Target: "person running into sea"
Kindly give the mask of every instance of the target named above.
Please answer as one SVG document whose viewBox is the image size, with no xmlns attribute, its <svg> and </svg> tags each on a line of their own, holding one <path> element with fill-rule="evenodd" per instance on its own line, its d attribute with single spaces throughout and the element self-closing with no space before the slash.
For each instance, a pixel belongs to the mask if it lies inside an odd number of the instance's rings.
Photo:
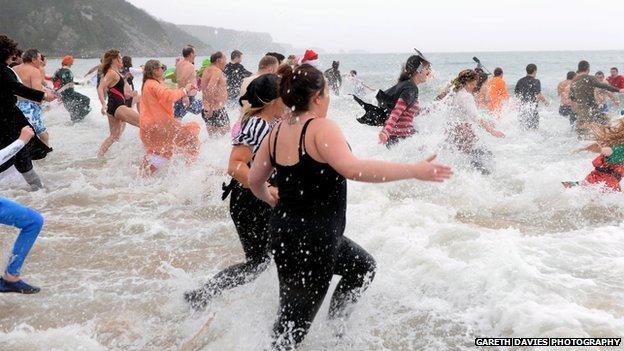
<svg viewBox="0 0 624 351">
<path fill-rule="evenodd" d="M 139 97 L 134 84 L 135 75 L 142 75 L 142 69 L 134 69 L 132 62 L 132 58 L 129 56 L 122 56 L 122 67 L 119 72 L 125 80 L 129 86 L 132 94 L 132 98 L 126 101 L 126 106 L 131 107 L 135 105 L 137 106 L 137 110 L 140 111 Z"/>
<path fill-rule="evenodd" d="M 194 65 L 196 56 L 195 48 L 191 45 L 188 45 L 182 49 L 182 59 L 176 64 L 175 71 L 175 75 L 178 88 L 182 88 L 190 84 L 196 85 L 197 81 L 197 73 Z M 185 96 L 174 103 L 174 117 L 181 119 L 189 112 L 199 115 L 203 110 L 202 100 L 194 96 Z"/>
<path fill-rule="evenodd" d="M 396 144 L 400 141 L 410 137 L 415 133 L 413 122 L 414 117 L 419 114 L 420 110 L 418 99 L 419 95 L 419 91 L 417 85 L 426 82 L 431 71 L 429 62 L 424 59 L 421 55 L 412 55 L 408 59 L 402 70 L 397 84 L 384 92 L 385 98 L 379 101 L 381 107 L 391 111 L 384 124 L 384 127 L 379 134 L 379 141 L 389 148 Z"/>
<path fill-rule="evenodd" d="M 203 103 L 202 117 L 205 122 L 209 136 L 220 135 L 225 135 L 229 130 L 229 118 L 225 108 L 227 100 L 227 87 L 226 78 L 223 72 L 225 65 L 225 55 L 221 52 L 216 52 L 210 56 L 211 65 L 205 69 L 202 75 L 201 83 Z"/>
<path fill-rule="evenodd" d="M 613 86 L 619 89 L 624 89 L 624 76 L 620 75 L 617 67 L 612 67 L 610 70 L 610 75 L 607 79 L 608 83 Z"/>
<path fill-rule="evenodd" d="M 328 85 L 322 72 L 310 65 L 304 64 L 282 78 L 280 84 L 280 97 L 292 113 L 273 128 L 256 153 L 249 175 L 250 188 L 257 197 L 274 208 L 269 223 L 269 234 L 279 281 L 279 303 L 278 316 L 273 328 L 273 348 L 278 349 L 293 349 L 303 341 L 327 293 L 334 274 L 342 276 L 330 301 L 329 314 L 333 319 L 346 317 L 346 308 L 357 301 L 374 277 L 376 264 L 372 256 L 357 244 L 344 236 L 347 204 L 347 179 L 365 182 L 388 182 L 405 179 L 416 179 L 439 182 L 448 179 L 452 174 L 450 167 L 433 163 L 434 155 L 418 163 L 406 164 L 360 159 L 353 155 L 345 138 L 337 124 L 326 117 L 330 101 Z M 267 181 L 274 172 L 278 194 L 277 198 Z"/>
<path fill-rule="evenodd" d="M 98 153 L 98 157 L 103 157 L 115 141 L 118 141 L 125 127 L 125 122 L 137 127 L 139 126 L 139 113 L 128 106 L 136 94 L 132 94 L 130 87 L 119 71 L 123 67 L 122 57 L 118 49 L 111 49 L 104 54 L 102 65 L 102 79 L 98 86 L 98 96 L 102 106 L 101 112 L 108 117 L 110 135 L 103 142 L 100 147 Z M 108 101 L 105 101 L 105 91 L 108 96 Z"/>
<path fill-rule="evenodd" d="M 332 61 L 332 67 L 324 72 L 324 74 L 327 80 L 331 90 L 334 95 L 340 95 L 340 91 L 342 84 L 342 77 L 339 69 L 340 61 Z"/>
<path fill-rule="evenodd" d="M 557 87 L 557 93 L 560 98 L 560 102 L 559 113 L 561 116 L 568 117 L 570 122 L 570 125 L 574 125 L 576 122 L 576 116 L 573 107 L 573 103 L 570 98 L 570 88 L 572 81 L 575 77 L 576 73 L 572 71 L 569 71 L 566 76 L 566 80 L 559 83 Z"/>
<path fill-rule="evenodd" d="M 241 95 L 241 85 L 244 79 L 252 75 L 252 72 L 248 71 L 242 64 L 243 53 L 238 50 L 231 51 L 231 61 L 224 66 L 223 73 L 225 74 L 227 81 L 227 90 L 228 100 L 231 106 L 238 104 L 238 99 Z"/>
<path fill-rule="evenodd" d="M 367 90 L 372 92 L 376 90 L 374 89 L 362 81 L 357 75 L 357 71 L 351 70 L 347 78 L 351 85 L 352 91 L 352 95 L 362 99 L 365 98 L 366 90 Z"/>
<path fill-rule="evenodd" d="M 577 116 L 576 132 L 579 138 L 585 138 L 589 136 L 592 124 L 608 125 L 609 120 L 607 116 L 596 103 L 595 98 L 596 89 L 606 90 L 612 92 L 619 92 L 624 93 L 624 89 L 619 89 L 608 84 L 600 82 L 595 76 L 589 75 L 590 69 L 590 65 L 588 61 L 583 60 L 578 63 L 577 75 L 573 80 L 570 87 L 570 98 L 575 104 L 575 112 Z"/>
<path fill-rule="evenodd" d="M 494 69 L 494 77 L 489 80 L 487 89 L 488 97 L 488 110 L 496 115 L 500 118 L 503 106 L 509 99 L 509 96 L 507 88 L 506 83 L 503 77 L 503 72 L 502 68 L 498 67 Z"/>
<path fill-rule="evenodd" d="M 488 90 L 489 88 L 489 74 L 485 72 L 482 68 L 478 67 L 473 70 L 477 73 L 477 83 L 475 88 L 472 94 L 474 95 L 476 104 L 479 109 L 485 109 L 488 107 L 490 95 Z"/>
<path fill-rule="evenodd" d="M 71 67 L 74 62 L 74 58 L 69 55 L 62 58 L 62 67 L 56 71 L 53 77 L 53 81 L 54 87 L 64 106 L 70 114 L 70 118 L 72 122 L 81 122 L 91 110 L 90 102 L 90 98 L 75 91 L 74 86 L 80 84 L 80 83 L 74 81 L 74 76 Z"/>
<path fill-rule="evenodd" d="M 519 80 L 516 84 L 514 91 L 515 96 L 519 99 L 520 104 L 519 109 L 519 117 L 521 125 L 528 130 L 535 130 L 539 128 L 539 120 L 538 103 L 543 102 L 547 107 L 550 103 L 546 100 L 541 91 L 541 84 L 540 80 L 535 78 L 537 74 L 537 66 L 534 64 L 530 64 L 526 66 L 526 71 L 527 75 Z"/>
<path fill-rule="evenodd" d="M 252 81 L 245 94 L 240 98 L 250 104 L 243 115 L 241 132 L 232 140 L 233 145 L 228 166 L 228 173 L 233 177 L 229 185 L 224 187 L 223 200 L 230 194 L 230 213 L 245 254 L 246 261 L 226 268 L 209 280 L 202 288 L 185 293 L 185 298 L 194 308 L 203 309 L 210 300 L 224 290 L 233 288 L 246 283 L 254 279 L 267 268 L 269 262 L 270 246 L 271 239 L 268 226 L 272 208 L 264 202 L 256 198 L 250 190 L 248 176 L 254 157 L 261 143 L 273 126 L 284 113 L 285 107 L 278 95 L 279 77 L 273 74 L 265 74 Z M 273 197 L 277 198 L 277 188 L 272 186 L 269 190 Z"/>
<path fill-rule="evenodd" d="M 23 85 L 13 70 L 8 65 L 17 51 L 17 43 L 4 34 L 0 34 L 0 148 L 4 148 L 14 142 L 24 126 L 29 126 L 29 122 L 16 105 L 18 96 L 37 102 L 52 101 L 56 98 L 55 94 L 29 88 Z M 25 148 L 21 149 L 17 154 L 0 165 L 0 173 L 14 165 L 30 186 L 32 190 L 38 190 L 43 188 L 43 184 L 40 178 L 34 170 L 32 160 L 44 158 L 52 150 L 38 138 L 34 136 Z"/>
<path fill-rule="evenodd" d="M 268 52 L 264 55 L 268 56 L 272 56 L 275 57 L 278 61 L 278 65 L 282 65 L 283 61 L 285 60 L 285 56 L 277 52 Z"/>
<path fill-rule="evenodd" d="M 27 207 L 21 205 L 6 198 L 0 196 L 0 224 L 17 227 L 21 230 L 13 246 L 9 262 L 3 275 L 0 279 L 0 293 L 10 293 L 33 294 L 40 292 L 40 288 L 26 283 L 21 277 L 21 268 L 29 252 L 43 227 L 44 219 L 39 213 Z M 12 158 L 36 135 L 30 126 L 26 126 L 21 129 L 19 138 L 7 146 L 0 150 L 0 164 L 3 164 Z"/>
<path fill-rule="evenodd" d="M 452 115 L 449 125 L 447 142 L 452 145 L 460 152 L 469 157 L 471 166 L 478 170 L 484 174 L 490 174 L 492 170 L 488 160 L 492 158 L 492 153 L 482 146 L 477 147 L 478 142 L 478 138 L 474 130 L 477 125 L 496 138 L 501 138 L 506 135 L 496 129 L 492 123 L 481 117 L 472 92 L 475 90 L 478 83 L 478 73 L 471 69 L 467 69 L 460 72 L 457 78 L 452 82 L 453 86 L 451 103 Z"/>
<path fill-rule="evenodd" d="M 595 101 L 601 112 L 608 114 L 610 109 L 609 108 L 608 100 L 610 100 L 615 107 L 620 105 L 619 99 L 615 96 L 613 92 L 608 91 L 601 89 L 595 89 Z M 606 83 L 604 73 L 601 71 L 596 71 L 595 76 L 600 83 Z"/>
<path fill-rule="evenodd" d="M 36 49 L 27 49 L 22 56 L 23 64 L 13 67 L 13 69 L 23 84 L 28 87 L 40 91 L 44 91 L 43 83 L 44 79 L 40 68 L 42 64 L 41 53 Z M 43 118 L 42 108 L 40 103 L 27 99 L 19 98 L 17 102 L 17 106 L 28 120 L 38 137 L 47 145 L 49 145 L 49 134 L 45 125 Z"/>
<path fill-rule="evenodd" d="M 180 152 L 188 162 L 194 162 L 198 156 L 200 145 L 199 135 L 200 125 L 195 122 L 191 122 L 184 124 L 174 118 L 173 104 L 185 96 L 194 96 L 198 92 L 194 82 L 189 82 L 185 87 L 174 90 L 168 88 L 163 84 L 165 67 L 157 60 L 148 60 L 144 67 L 140 119 L 140 136 L 146 151 L 142 168 L 143 174 L 150 175 L 168 162 L 175 152 Z"/>
<path fill-rule="evenodd" d="M 596 142 L 588 146 L 576 151 L 590 151 L 600 154 L 592 162 L 594 169 L 584 180 L 579 182 L 571 181 L 561 182 L 565 187 L 582 186 L 586 186 L 594 184 L 603 184 L 608 190 L 619 192 L 621 191 L 620 182 L 624 174 L 624 120 L 619 120 L 615 126 L 609 126 L 593 125 L 591 128 Z"/>
</svg>

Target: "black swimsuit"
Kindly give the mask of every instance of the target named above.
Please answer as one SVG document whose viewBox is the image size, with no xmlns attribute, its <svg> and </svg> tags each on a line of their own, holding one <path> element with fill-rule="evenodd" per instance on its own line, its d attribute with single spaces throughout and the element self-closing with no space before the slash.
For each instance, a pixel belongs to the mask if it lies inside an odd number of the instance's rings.
<svg viewBox="0 0 624 351">
<path fill-rule="evenodd" d="M 337 172 L 328 164 L 318 162 L 305 152 L 305 133 L 313 118 L 305 123 L 301 133 L 299 145 L 299 163 L 287 167 L 276 163 L 276 146 L 281 124 L 276 129 L 275 137 L 271 139 L 273 150 L 269 147 L 270 159 L 276 170 L 275 182 L 279 190 L 279 201 L 272 214 L 269 226 L 272 239 L 272 249 L 277 267 L 279 281 L 280 303 L 278 318 L 274 326 L 274 346 L 287 348 L 296 345 L 303 340 L 315 317 L 327 292 L 333 275 L 343 276 L 332 297 L 330 308 L 330 317 L 337 317 L 341 315 L 346 304 L 355 301 L 367 282 L 372 280 L 375 270 L 375 262 L 371 255 L 351 240 L 343 236 L 346 220 L 347 183 L 345 178 Z"/>
<path fill-rule="evenodd" d="M 124 94 L 124 80 L 122 76 L 117 72 L 119 79 L 117 83 L 112 87 L 108 88 L 108 92 L 107 113 L 114 117 L 117 109 L 122 106 L 127 106 L 127 101 Z"/>
</svg>

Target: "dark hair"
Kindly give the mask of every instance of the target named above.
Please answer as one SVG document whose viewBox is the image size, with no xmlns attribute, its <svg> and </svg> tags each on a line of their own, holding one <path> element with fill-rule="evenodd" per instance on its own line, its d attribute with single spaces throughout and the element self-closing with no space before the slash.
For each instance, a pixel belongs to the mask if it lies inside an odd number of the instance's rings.
<svg viewBox="0 0 624 351">
<path fill-rule="evenodd" d="M 571 80 L 575 78 L 576 76 L 576 72 L 572 71 L 569 71 L 567 74 L 566 78 L 567 80 Z"/>
<path fill-rule="evenodd" d="M 332 64 L 332 68 L 334 69 L 338 69 L 339 67 L 340 62 L 338 61 L 333 61 Z"/>
<path fill-rule="evenodd" d="M 503 75 L 503 71 L 502 68 L 498 67 L 494 69 L 493 73 L 495 77 L 498 77 Z"/>
<path fill-rule="evenodd" d="M 537 68 L 537 66 L 536 65 L 531 63 L 526 66 L 526 70 L 527 74 L 532 74 L 536 72 Z"/>
<path fill-rule="evenodd" d="M 581 60 L 578 64 L 578 67 L 577 72 L 584 72 L 589 71 L 590 67 L 590 66 L 589 62 L 585 60 Z"/>
<path fill-rule="evenodd" d="M 213 64 L 218 60 L 224 57 L 224 55 L 221 51 L 213 53 L 210 57 L 210 61 L 212 65 Z"/>
<path fill-rule="evenodd" d="M 122 60 L 123 67 L 128 68 L 132 67 L 132 58 L 129 56 L 124 56 L 123 55 Z"/>
<path fill-rule="evenodd" d="M 292 69 L 291 66 L 286 63 L 284 63 L 279 65 L 277 71 L 276 70 L 276 74 L 280 79 L 283 77 L 288 75 L 292 73 Z"/>
<path fill-rule="evenodd" d="M 614 71 L 619 72 L 617 67 L 613 67 L 609 70 L 616 70 Z"/>
<path fill-rule="evenodd" d="M 2 64 L 5 64 L 7 60 L 13 56 L 17 53 L 17 45 L 19 44 L 4 34 L 0 34 L 0 59 Z"/>
<path fill-rule="evenodd" d="M 195 50 L 194 46 L 189 44 L 190 45 L 185 46 L 182 51 L 182 56 L 185 58 L 189 57 Z"/>
<path fill-rule="evenodd" d="M 29 63 L 36 59 L 40 53 L 37 49 L 34 49 L 32 48 L 27 50 L 22 54 L 22 58 L 23 62 Z"/>
<path fill-rule="evenodd" d="M 296 113 L 304 112 L 309 110 L 310 100 L 314 94 L 319 92 L 322 96 L 326 83 L 323 73 L 311 65 L 307 64 L 303 64 L 295 69 L 295 70 L 284 75 L 281 79 L 279 90 L 280 94 L 285 105 L 292 109 Z"/>
<path fill-rule="evenodd" d="M 411 79 L 416 72 L 417 72 L 421 65 L 425 64 L 429 64 L 429 62 L 425 60 L 419 55 L 412 55 L 407 59 L 406 63 L 403 67 L 402 71 L 399 77 L 398 81 L 401 82 Z"/>
<path fill-rule="evenodd" d="M 271 56 L 275 57 L 278 61 L 279 64 L 281 64 L 285 58 L 285 56 L 279 53 L 275 52 L 270 52 L 266 53 L 266 56 Z"/>
<path fill-rule="evenodd" d="M 350 73 L 355 76 L 357 75 L 357 71 L 355 70 L 351 70 Z"/>
<path fill-rule="evenodd" d="M 239 58 L 242 57 L 243 53 L 242 52 L 238 50 L 235 50 L 231 52 L 231 60 L 234 60 Z"/>
<path fill-rule="evenodd" d="M 597 71 L 595 74 L 595 76 L 604 76 L 604 73 L 601 71 Z"/>
</svg>

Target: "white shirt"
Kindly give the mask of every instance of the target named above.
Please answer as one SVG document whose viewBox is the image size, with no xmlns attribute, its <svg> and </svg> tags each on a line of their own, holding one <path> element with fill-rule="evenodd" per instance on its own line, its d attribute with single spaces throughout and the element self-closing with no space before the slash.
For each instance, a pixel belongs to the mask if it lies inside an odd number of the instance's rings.
<svg viewBox="0 0 624 351">
<path fill-rule="evenodd" d="M 468 123 L 472 124 L 477 123 L 480 118 L 477 106 L 473 95 L 463 88 L 458 91 L 452 95 L 452 104 L 454 109 L 456 113 L 453 117 L 452 124 L 464 123 Z"/>
</svg>

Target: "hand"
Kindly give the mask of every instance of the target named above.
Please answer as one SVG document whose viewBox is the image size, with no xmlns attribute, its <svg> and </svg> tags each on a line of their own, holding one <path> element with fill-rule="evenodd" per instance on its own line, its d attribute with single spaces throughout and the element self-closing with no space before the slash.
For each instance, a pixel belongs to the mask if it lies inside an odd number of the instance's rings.
<svg viewBox="0 0 624 351">
<path fill-rule="evenodd" d="M 56 94 L 52 93 L 53 92 L 46 91 L 44 94 L 44 100 L 48 102 L 53 101 L 57 98 Z"/>
<path fill-rule="evenodd" d="M 384 145 L 387 144 L 388 140 L 388 135 L 382 131 L 381 133 L 380 131 L 378 138 L 379 136 L 379 143 Z"/>
<path fill-rule="evenodd" d="M 182 99 L 182 103 L 185 108 L 188 108 L 189 104 L 190 106 L 190 101 L 188 96 L 184 96 Z"/>
<path fill-rule="evenodd" d="M 186 85 L 185 88 L 187 92 L 187 96 L 195 96 L 197 93 L 197 88 L 195 84 L 191 83 L 190 83 Z"/>
<path fill-rule="evenodd" d="M 272 198 L 274 199 L 274 200 L 276 204 L 279 200 L 278 188 L 276 187 L 270 186 L 269 185 L 268 190 Z"/>
<path fill-rule="evenodd" d="M 425 181 L 441 182 L 445 180 L 450 178 L 453 173 L 450 167 L 432 162 L 436 158 L 435 154 L 414 165 L 414 178 Z"/>
<path fill-rule="evenodd" d="M 107 107 L 105 103 L 103 106 L 102 104 L 101 113 L 103 115 L 107 115 Z"/>
<path fill-rule="evenodd" d="M 35 134 L 31 127 L 29 126 L 25 126 L 21 129 L 19 139 L 25 144 L 29 142 L 34 136 Z"/>
</svg>

